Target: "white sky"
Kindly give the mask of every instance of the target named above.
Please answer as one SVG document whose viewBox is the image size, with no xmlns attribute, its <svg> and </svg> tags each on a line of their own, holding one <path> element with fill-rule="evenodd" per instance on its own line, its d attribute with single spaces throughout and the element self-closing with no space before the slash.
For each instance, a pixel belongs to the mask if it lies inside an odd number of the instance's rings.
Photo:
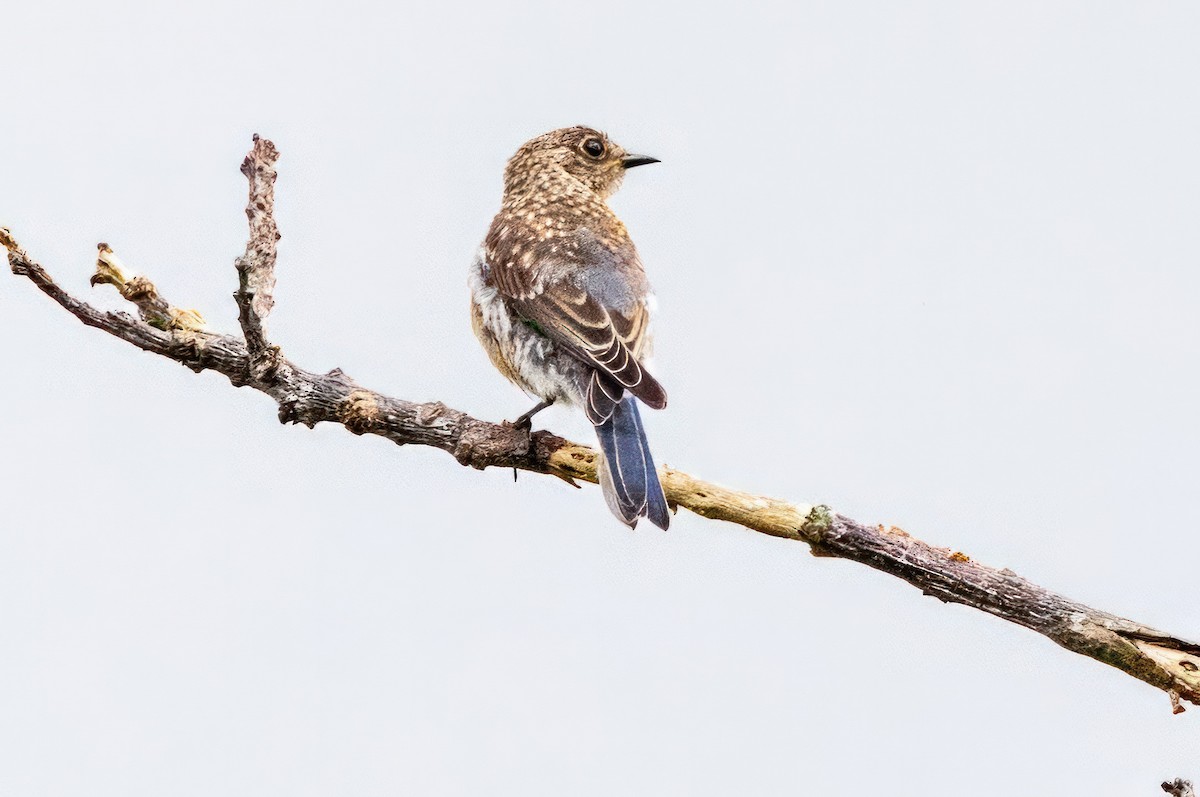
<svg viewBox="0 0 1200 797">
<path fill-rule="evenodd" d="M 233 259 L 245 245 L 243 156 L 255 131 L 281 147 L 279 291 L 269 331 L 292 359 L 311 370 L 339 366 L 365 385 L 413 400 L 435 399 L 494 420 L 519 415 L 529 401 L 490 369 L 467 324 L 465 269 L 498 204 L 503 161 L 525 139 L 556 126 L 586 122 L 664 163 L 634 172 L 616 199 L 660 295 L 657 365 L 672 406 L 647 418 L 657 459 L 714 480 L 893 524 L 1101 608 L 1198 639 L 1196 495 L 1200 477 L 1200 81 L 1200 8 L 1191 3 L 828 3 L 647 6 L 633 3 L 433 4 L 21 4 L 6 8 L 0 54 L 0 220 L 69 289 L 107 308 L 122 305 L 111 289 L 86 287 L 101 239 L 178 305 L 199 308 L 216 327 L 236 330 Z M 1174 718 L 1162 693 L 1017 627 L 937 601 L 859 565 L 809 557 L 806 548 L 680 513 L 669 532 L 623 530 L 591 487 L 577 494 L 553 479 L 463 469 L 442 452 L 278 424 L 269 399 L 149 355 L 80 325 L 23 281 L 0 276 L 0 501 L 0 794 L 15 795 L 641 794 L 1152 795 L 1163 778 L 1200 777 L 1200 709 Z M 591 441 L 583 419 L 556 408 L 539 419 L 554 431 Z"/>
</svg>

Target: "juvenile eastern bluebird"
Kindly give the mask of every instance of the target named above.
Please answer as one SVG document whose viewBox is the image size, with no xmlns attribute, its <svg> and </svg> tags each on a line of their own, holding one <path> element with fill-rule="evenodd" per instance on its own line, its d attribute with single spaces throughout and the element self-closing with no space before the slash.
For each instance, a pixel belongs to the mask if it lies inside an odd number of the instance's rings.
<svg viewBox="0 0 1200 797">
<path fill-rule="evenodd" d="M 654 299 L 639 256 L 624 226 L 605 202 L 619 187 L 628 168 L 658 162 L 656 158 L 629 154 L 595 129 L 579 126 L 552 131 L 526 142 L 506 164 L 502 204 L 475 259 L 469 278 L 473 328 L 496 368 L 507 378 L 542 401 L 516 422 L 526 425 L 534 414 L 558 400 L 581 407 L 596 430 L 600 444 L 599 481 L 607 504 L 620 521 L 633 528 L 642 516 L 664 530 L 669 526 L 669 511 L 640 419 L 637 400 L 656 410 L 666 407 L 666 392 L 642 364 L 651 349 L 649 322 Z"/>
</svg>

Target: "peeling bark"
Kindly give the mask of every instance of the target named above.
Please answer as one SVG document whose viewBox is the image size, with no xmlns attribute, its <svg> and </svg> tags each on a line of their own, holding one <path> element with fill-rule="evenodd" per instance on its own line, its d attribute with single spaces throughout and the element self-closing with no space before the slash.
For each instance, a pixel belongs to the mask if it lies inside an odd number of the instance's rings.
<svg viewBox="0 0 1200 797">
<path fill-rule="evenodd" d="M 1161 783 L 1161 787 L 1163 791 L 1176 797 L 1195 797 L 1194 789 L 1191 782 L 1181 779 L 1175 779 L 1174 781 Z"/>
</svg>

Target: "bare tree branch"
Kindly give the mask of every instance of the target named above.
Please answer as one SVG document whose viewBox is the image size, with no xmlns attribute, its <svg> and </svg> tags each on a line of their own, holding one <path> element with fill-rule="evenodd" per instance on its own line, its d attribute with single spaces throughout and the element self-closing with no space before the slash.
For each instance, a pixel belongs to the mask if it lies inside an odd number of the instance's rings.
<svg viewBox="0 0 1200 797">
<path fill-rule="evenodd" d="M 41 291 L 83 322 L 143 349 L 179 362 L 195 371 L 212 370 L 223 374 L 236 386 L 250 385 L 278 402 L 280 422 L 313 425 L 322 422 L 339 423 L 355 434 L 376 434 L 397 443 L 433 446 L 451 454 L 459 463 L 477 468 L 500 467 L 553 475 L 574 484 L 574 479 L 596 482 L 594 450 L 544 431 L 533 432 L 480 420 L 438 402 L 416 403 L 387 396 L 358 385 L 338 368 L 322 375 L 299 368 L 268 342 L 263 321 L 272 309 L 277 233 L 273 212 L 276 147 L 258 135 L 241 169 L 250 182 L 250 238 L 245 254 L 237 260 L 240 337 L 210 331 L 197 312 L 173 307 L 147 278 L 131 273 L 103 243 L 92 284 L 109 283 L 138 308 L 140 319 L 124 313 L 103 312 L 65 293 L 4 229 L 0 233 L 14 275 L 28 277 Z M 1084 605 L 1033 584 L 1009 570 L 985 567 L 959 552 L 925 543 L 894 527 L 870 526 L 833 512 L 824 505 L 796 504 L 721 487 L 665 466 L 659 471 L 669 502 L 708 518 L 728 521 L 765 534 L 808 543 L 814 555 L 850 559 L 902 579 L 941 601 L 969 606 L 1036 631 L 1065 648 L 1117 668 L 1168 693 L 1175 713 L 1183 711 L 1182 700 L 1200 705 L 1200 645 Z"/>
<path fill-rule="evenodd" d="M 1191 782 L 1183 779 L 1176 779 L 1171 782 L 1163 782 L 1161 785 L 1162 790 L 1176 797 L 1195 797 L 1194 789 Z"/>
<path fill-rule="evenodd" d="M 278 364 L 279 349 L 268 344 L 264 323 L 274 304 L 273 293 L 275 285 L 274 271 L 277 252 L 277 243 L 280 237 L 273 213 L 274 185 L 277 175 L 275 167 L 279 152 L 272 142 L 255 134 L 252 148 L 240 168 L 249 181 L 249 199 L 246 209 L 250 230 L 246 253 L 236 261 L 240 285 L 234 295 L 239 308 L 239 320 L 251 359 L 252 376 L 257 380 L 267 379 Z"/>
</svg>

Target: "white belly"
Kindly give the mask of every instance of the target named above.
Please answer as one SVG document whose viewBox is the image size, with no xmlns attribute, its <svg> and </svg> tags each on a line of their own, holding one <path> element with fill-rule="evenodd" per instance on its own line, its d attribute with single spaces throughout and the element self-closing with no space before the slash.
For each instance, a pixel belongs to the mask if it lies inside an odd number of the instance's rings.
<svg viewBox="0 0 1200 797">
<path fill-rule="evenodd" d="M 590 369 L 558 348 L 554 342 L 537 332 L 514 315 L 503 296 L 485 283 L 482 250 L 472 265 L 468 279 L 471 296 L 475 332 L 498 370 L 528 393 L 543 400 L 580 404 L 583 393 L 581 386 L 586 382 Z"/>
</svg>

